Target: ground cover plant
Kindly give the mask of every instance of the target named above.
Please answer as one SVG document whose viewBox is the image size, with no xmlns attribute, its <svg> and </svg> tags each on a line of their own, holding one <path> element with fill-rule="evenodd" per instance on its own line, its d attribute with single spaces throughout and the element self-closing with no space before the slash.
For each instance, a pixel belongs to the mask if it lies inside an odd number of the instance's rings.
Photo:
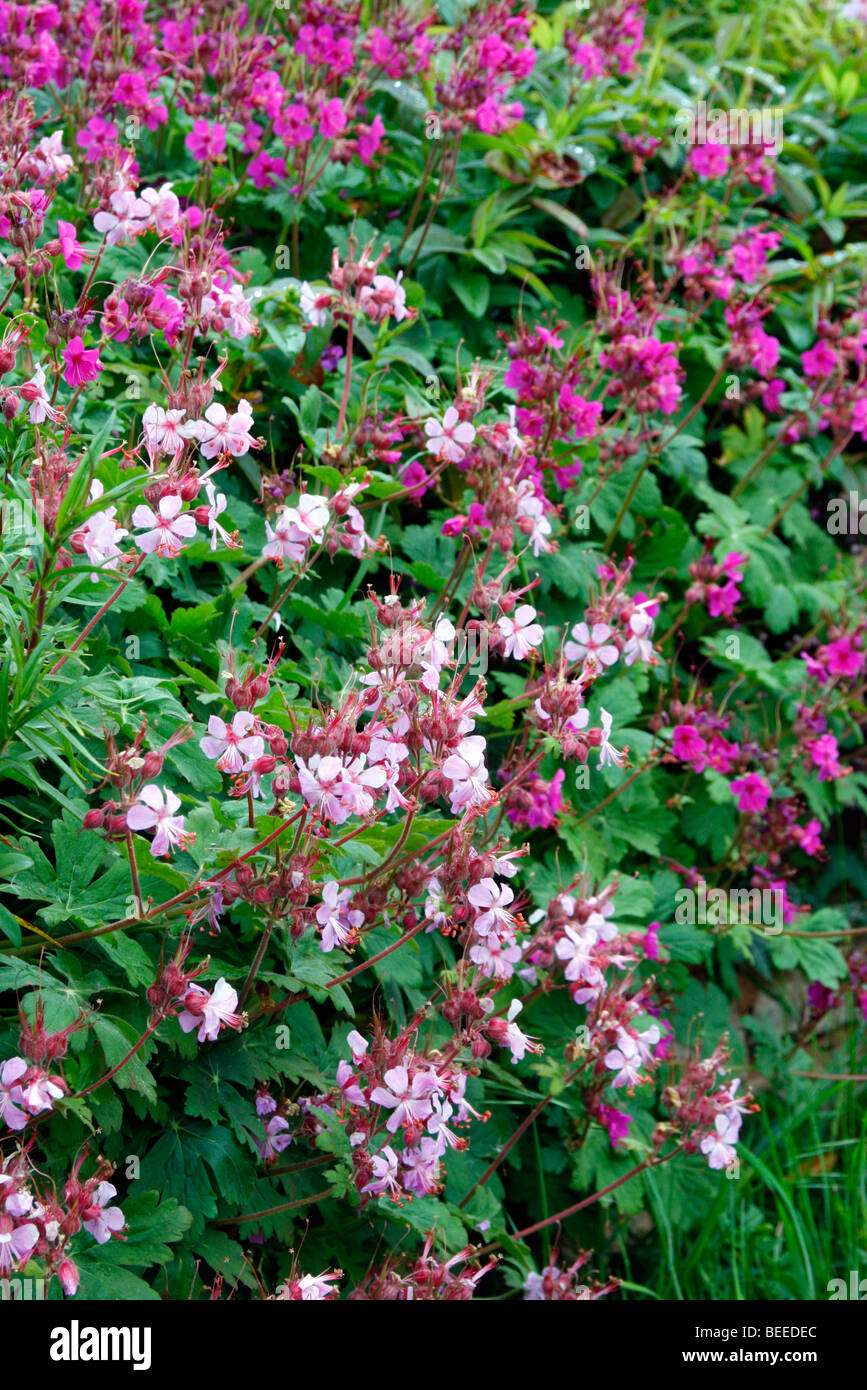
<svg viewBox="0 0 867 1390">
<path fill-rule="evenodd" d="M 53 1299 L 522 1300 L 823 1298 L 865 1258 L 863 1073 L 867 978 L 864 938 L 865 445 L 867 441 L 867 9 L 864 5 L 706 6 L 447 0 L 288 0 L 281 4 L 167 6 L 142 0 L 0 4 L 0 522 L 0 990 L 0 1278 Z"/>
</svg>

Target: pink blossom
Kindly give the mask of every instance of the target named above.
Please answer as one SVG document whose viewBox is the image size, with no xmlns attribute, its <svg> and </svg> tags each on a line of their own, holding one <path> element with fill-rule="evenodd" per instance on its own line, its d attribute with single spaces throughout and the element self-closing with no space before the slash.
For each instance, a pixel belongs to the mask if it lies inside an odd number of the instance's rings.
<svg viewBox="0 0 867 1390">
<path fill-rule="evenodd" d="M 112 1235 L 118 1233 L 123 1229 L 125 1222 L 122 1209 L 108 1205 L 117 1194 L 117 1190 L 111 1183 L 101 1182 L 93 1194 L 92 1202 L 83 1215 L 83 1225 L 100 1246 L 109 1241 Z"/>
<path fill-rule="evenodd" d="M 701 1152 L 707 1156 L 709 1168 L 717 1170 L 725 1168 L 734 1162 L 737 1154 L 733 1146 L 739 1134 L 740 1122 L 727 1113 L 721 1113 L 716 1116 L 714 1123 L 714 1132 L 705 1136 L 700 1145 Z"/>
<path fill-rule="evenodd" d="M 536 610 L 529 604 L 519 605 L 513 615 L 506 615 L 499 617 L 497 625 L 500 633 L 505 640 L 504 653 L 506 657 L 513 657 L 518 660 L 524 660 L 543 640 L 543 629 L 536 620 Z"/>
<path fill-rule="evenodd" d="M 151 214 L 148 204 L 142 199 L 138 198 L 129 190 L 119 190 L 112 193 L 109 199 L 111 211 L 98 211 L 93 218 L 96 230 L 104 234 L 108 245 L 115 245 L 133 238 L 146 230 Z"/>
<path fill-rule="evenodd" d="M 127 811 L 126 824 L 130 830 L 143 831 L 152 829 L 156 831 L 151 846 L 152 857 L 167 856 L 175 846 L 185 849 L 195 839 L 195 835 L 185 830 L 183 815 L 176 814 L 181 804 L 180 800 L 173 791 L 165 787 L 161 789 L 155 784 L 146 784 L 139 793 L 138 802 Z"/>
<path fill-rule="evenodd" d="M 572 627 L 572 641 L 565 643 L 564 652 L 569 663 L 580 661 L 590 656 L 600 665 L 608 667 L 616 663 L 619 653 L 617 647 L 608 641 L 612 634 L 612 629 L 604 623 L 594 623 L 591 629 L 585 622 L 581 622 Z"/>
<path fill-rule="evenodd" d="M 0 1120 L 12 1130 L 22 1130 L 28 1122 L 28 1116 L 24 1107 L 24 1096 L 20 1083 L 27 1070 L 27 1063 L 21 1057 L 13 1057 L 2 1064 L 0 1068 Z"/>
<path fill-rule="evenodd" d="M 367 1193 L 378 1195 L 387 1191 L 396 1194 L 400 1191 L 397 1179 L 398 1161 L 397 1156 L 391 1146 L 386 1145 L 379 1153 L 371 1159 L 371 1166 L 374 1177 L 362 1190 Z"/>
<path fill-rule="evenodd" d="M 281 1115 L 273 1115 L 263 1126 L 265 1138 L 257 1142 L 261 1156 L 264 1162 L 268 1162 L 273 1159 L 286 1149 L 292 1142 L 288 1121 Z"/>
<path fill-rule="evenodd" d="M 324 884 L 322 891 L 322 903 L 316 910 L 316 919 L 321 929 L 321 949 L 328 953 L 336 947 L 342 947 L 355 936 L 358 929 L 364 923 L 364 915 L 361 911 L 349 908 L 351 893 L 347 888 L 341 891 L 337 881 L 331 880 Z"/>
<path fill-rule="evenodd" d="M 602 1105 L 599 1111 L 599 1117 L 600 1121 L 608 1131 L 612 1146 L 616 1151 L 623 1139 L 628 1137 L 629 1126 L 633 1123 L 633 1117 L 615 1108 Z"/>
<path fill-rule="evenodd" d="M 226 128 L 219 123 L 211 124 L 203 119 L 196 119 L 190 133 L 186 136 L 185 145 L 195 159 L 200 161 L 217 159 L 226 148 Z"/>
<path fill-rule="evenodd" d="M 406 1065 L 400 1065 L 387 1070 L 384 1077 L 385 1086 L 376 1086 L 371 1093 L 371 1102 L 376 1105 L 383 1106 L 393 1110 L 386 1123 L 387 1130 L 393 1134 L 402 1126 L 410 1126 L 427 1118 L 432 1111 L 431 1094 L 437 1087 L 436 1075 L 431 1071 L 416 1071 L 411 1082 Z"/>
<path fill-rule="evenodd" d="M 763 777 L 756 773 L 750 773 L 745 776 L 732 782 L 731 787 L 732 792 L 738 799 L 738 809 L 743 813 L 763 813 L 771 797 L 771 786 Z"/>
<path fill-rule="evenodd" d="M 728 169 L 729 161 L 729 151 L 726 146 L 708 142 L 693 146 L 689 151 L 688 161 L 693 170 L 703 179 L 715 179 L 723 177 Z"/>
<path fill-rule="evenodd" d="M 293 103 L 284 109 L 275 121 L 275 132 L 289 148 L 308 143 L 313 139 L 315 133 L 314 128 L 309 122 L 309 114 L 306 107 L 298 103 Z"/>
<path fill-rule="evenodd" d="M 704 770 L 707 747 L 705 739 L 692 725 L 678 725 L 673 729 L 672 752 L 676 758 L 691 765 L 697 773 Z"/>
<path fill-rule="evenodd" d="M 320 134 L 327 139 L 334 139 L 343 133 L 349 122 L 342 101 L 336 97 L 320 103 L 319 124 Z"/>
<path fill-rule="evenodd" d="M 264 738 L 250 733 L 256 722 L 255 715 L 249 711 L 240 710 L 234 716 L 230 726 L 215 714 L 209 717 L 208 734 L 200 739 L 199 745 L 206 757 L 217 760 L 216 766 L 219 771 L 237 774 L 242 770 L 245 758 L 257 759 L 264 753 Z"/>
<path fill-rule="evenodd" d="M 483 937 L 492 932 L 502 935 L 503 929 L 510 929 L 514 923 L 514 917 L 506 910 L 515 897 L 511 888 L 505 884 L 498 885 L 494 879 L 487 877 L 469 888 L 467 895 L 468 900 L 478 913 L 472 925 L 478 936 Z"/>
<path fill-rule="evenodd" d="M 176 558 L 183 548 L 183 541 L 195 536 L 197 528 L 195 517 L 190 512 L 182 513 L 182 499 L 175 494 L 167 494 L 160 499 L 157 515 L 147 504 L 141 504 L 133 511 L 132 522 L 135 527 L 144 530 L 144 534 L 136 537 L 136 543 L 145 554 L 156 553 L 162 558 L 170 559 Z"/>
<path fill-rule="evenodd" d="M 805 375 L 811 379 L 818 379 L 832 375 L 837 370 L 838 364 L 837 354 L 826 340 L 819 340 L 813 347 L 801 354 L 801 362 Z"/>
<path fill-rule="evenodd" d="M 63 259 L 68 270 L 73 271 L 80 269 L 83 263 L 85 255 L 84 249 L 77 240 L 76 229 L 74 224 L 59 219 L 58 224 L 58 235 Z"/>
<path fill-rule="evenodd" d="M 33 376 L 19 388 L 22 399 L 29 404 L 28 414 L 31 423 L 38 424 L 43 423 L 46 419 L 55 420 L 58 413 L 52 408 L 46 388 L 46 380 L 44 368 L 38 363 Z"/>
<path fill-rule="evenodd" d="M 27 1262 L 39 1238 L 39 1228 L 31 1222 L 15 1225 L 12 1216 L 4 1211 L 0 1211 L 0 1276 L 5 1276 L 14 1269 L 23 1267 Z"/>
<path fill-rule="evenodd" d="M 207 1040 L 216 1041 L 222 1028 L 227 1027 L 238 1030 L 245 1026 L 245 1017 L 235 1013 L 238 1003 L 237 993 L 222 976 L 212 991 L 208 991 L 196 984 L 191 983 L 183 1000 L 183 1009 L 177 1017 L 182 1030 L 187 1033 L 198 1027 L 197 1039 L 201 1043 Z"/>
<path fill-rule="evenodd" d="M 600 717 L 602 737 L 599 746 L 599 766 L 611 765 L 624 766 L 628 749 L 621 751 L 614 748 L 609 739 L 612 725 L 612 715 L 603 708 L 600 708 Z"/>
<path fill-rule="evenodd" d="M 465 456 L 468 448 L 475 438 L 475 429 L 471 421 L 461 421 L 457 409 L 452 405 L 447 408 L 441 423 L 433 417 L 426 420 L 424 428 L 428 437 L 427 448 L 429 452 L 439 458 L 443 458 L 453 463 L 460 462 Z"/>
<path fill-rule="evenodd" d="M 82 386 L 94 378 L 104 369 L 99 359 L 99 348 L 85 349 L 81 336 L 74 336 L 63 349 L 63 357 L 65 366 L 64 379 L 69 386 L 76 387 Z"/>
<path fill-rule="evenodd" d="M 400 323 L 408 317 L 405 291 L 400 282 L 404 273 L 400 271 L 396 278 L 386 275 L 375 275 L 370 286 L 362 287 L 359 296 L 359 303 L 366 314 L 373 322 L 380 323 L 393 316 L 396 322 Z"/>
<path fill-rule="evenodd" d="M 831 733 L 826 733 L 808 745 L 809 750 L 812 761 L 819 770 L 819 781 L 835 780 L 844 774 L 844 770 L 838 760 L 839 749 L 836 738 Z"/>
</svg>

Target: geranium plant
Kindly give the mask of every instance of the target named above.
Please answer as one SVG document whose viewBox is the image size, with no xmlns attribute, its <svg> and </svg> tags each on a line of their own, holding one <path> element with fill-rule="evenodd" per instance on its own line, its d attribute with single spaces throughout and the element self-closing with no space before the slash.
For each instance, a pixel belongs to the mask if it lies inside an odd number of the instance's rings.
<svg viewBox="0 0 867 1390">
<path fill-rule="evenodd" d="M 861 752 L 867 637 L 860 495 L 867 428 L 867 309 L 860 154 L 867 125 L 864 10 L 680 14 L 633 0 L 598 7 L 510 0 L 164 6 L 142 0 L 0 5 L 0 442 L 3 448 L 0 903 L 0 1276 L 42 1279 L 49 1298 L 398 1299 L 666 1297 L 813 1293 L 859 1255 L 830 1179 L 820 1236 L 811 1191 L 785 1204 L 784 1249 L 769 1253 L 786 1179 L 855 1175 L 865 1136 L 856 1112 L 867 985 L 860 900 L 867 775 Z M 712 1280 L 699 1278 L 699 1254 L 722 1224 L 731 1240 Z"/>
</svg>

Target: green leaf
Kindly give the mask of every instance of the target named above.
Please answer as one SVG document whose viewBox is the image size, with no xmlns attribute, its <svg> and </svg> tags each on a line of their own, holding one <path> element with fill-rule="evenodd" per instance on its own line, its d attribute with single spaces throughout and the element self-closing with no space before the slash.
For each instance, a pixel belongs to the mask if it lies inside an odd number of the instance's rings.
<svg viewBox="0 0 867 1390">
<path fill-rule="evenodd" d="M 482 318 L 487 310 L 490 297 L 490 282 L 486 276 L 479 274 L 472 274 L 468 273 L 450 280 L 450 287 L 470 314 L 475 318 Z"/>
</svg>

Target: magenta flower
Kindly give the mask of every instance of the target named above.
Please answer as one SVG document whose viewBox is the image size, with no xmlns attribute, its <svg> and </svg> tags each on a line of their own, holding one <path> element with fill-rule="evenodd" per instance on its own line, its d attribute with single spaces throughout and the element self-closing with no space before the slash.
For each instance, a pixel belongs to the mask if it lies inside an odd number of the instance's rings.
<svg viewBox="0 0 867 1390">
<path fill-rule="evenodd" d="M 738 799 L 738 809 L 743 813 L 763 813 L 771 797 L 771 788 L 768 782 L 757 773 L 751 773 L 742 778 L 734 780 L 731 784 L 731 790 Z"/>
<path fill-rule="evenodd" d="M 185 142 L 186 147 L 195 158 L 200 161 L 217 159 L 224 152 L 226 145 L 226 128 L 219 123 L 211 124 L 203 119 L 197 119 L 194 123 L 192 130 L 186 137 Z"/>
<path fill-rule="evenodd" d="M 86 151 L 86 158 L 93 163 L 113 154 L 118 148 L 115 142 L 118 132 L 117 126 L 98 115 L 92 117 L 84 128 L 76 134 L 76 143 Z"/>
<path fill-rule="evenodd" d="M 104 369 L 99 359 L 99 348 L 85 349 L 81 336 L 73 337 L 62 351 L 65 365 L 64 379 L 71 387 L 80 387 L 96 377 Z"/>
<path fill-rule="evenodd" d="M 290 148 L 307 143 L 313 139 L 315 133 L 314 128 L 309 122 L 309 114 L 306 107 L 298 103 L 292 103 L 276 118 L 274 126 L 275 132 L 278 136 Z"/>
<path fill-rule="evenodd" d="M 832 734 L 826 733 L 808 745 L 812 762 L 819 770 L 819 781 L 835 780 L 844 774 L 844 770 L 838 760 L 839 749 L 836 738 Z"/>
<path fill-rule="evenodd" d="M 326 102 L 322 102 L 320 106 L 320 133 L 325 138 L 336 138 L 345 130 L 347 123 L 347 116 L 341 100 L 335 97 Z"/>
<path fill-rule="evenodd" d="M 820 340 L 810 349 L 801 354 L 801 364 L 807 378 L 818 379 L 831 375 L 837 370 L 838 364 L 837 354 L 826 340 Z"/>
<path fill-rule="evenodd" d="M 78 243 L 75 225 L 60 219 L 58 225 L 58 236 L 65 265 L 69 270 L 74 271 L 81 268 L 85 254 L 83 247 Z"/>
<path fill-rule="evenodd" d="M 673 755 L 681 761 L 689 763 L 697 773 L 704 769 L 707 746 L 705 739 L 692 725 L 677 725 L 673 730 L 672 749 Z"/>
<path fill-rule="evenodd" d="M 372 123 L 368 125 L 357 123 L 354 130 L 357 139 L 359 160 L 364 166 L 369 166 L 378 150 L 385 133 L 385 127 L 380 115 L 376 115 Z"/>
<path fill-rule="evenodd" d="M 615 1108 L 602 1105 L 599 1112 L 599 1120 L 608 1131 L 612 1146 L 616 1151 L 622 1140 L 628 1137 L 629 1126 L 634 1122 L 632 1116 Z"/>
<path fill-rule="evenodd" d="M 723 177 L 728 169 L 729 161 L 729 151 L 726 146 L 708 142 L 693 146 L 689 152 L 688 161 L 693 170 L 703 179 L 715 179 Z"/>
</svg>

